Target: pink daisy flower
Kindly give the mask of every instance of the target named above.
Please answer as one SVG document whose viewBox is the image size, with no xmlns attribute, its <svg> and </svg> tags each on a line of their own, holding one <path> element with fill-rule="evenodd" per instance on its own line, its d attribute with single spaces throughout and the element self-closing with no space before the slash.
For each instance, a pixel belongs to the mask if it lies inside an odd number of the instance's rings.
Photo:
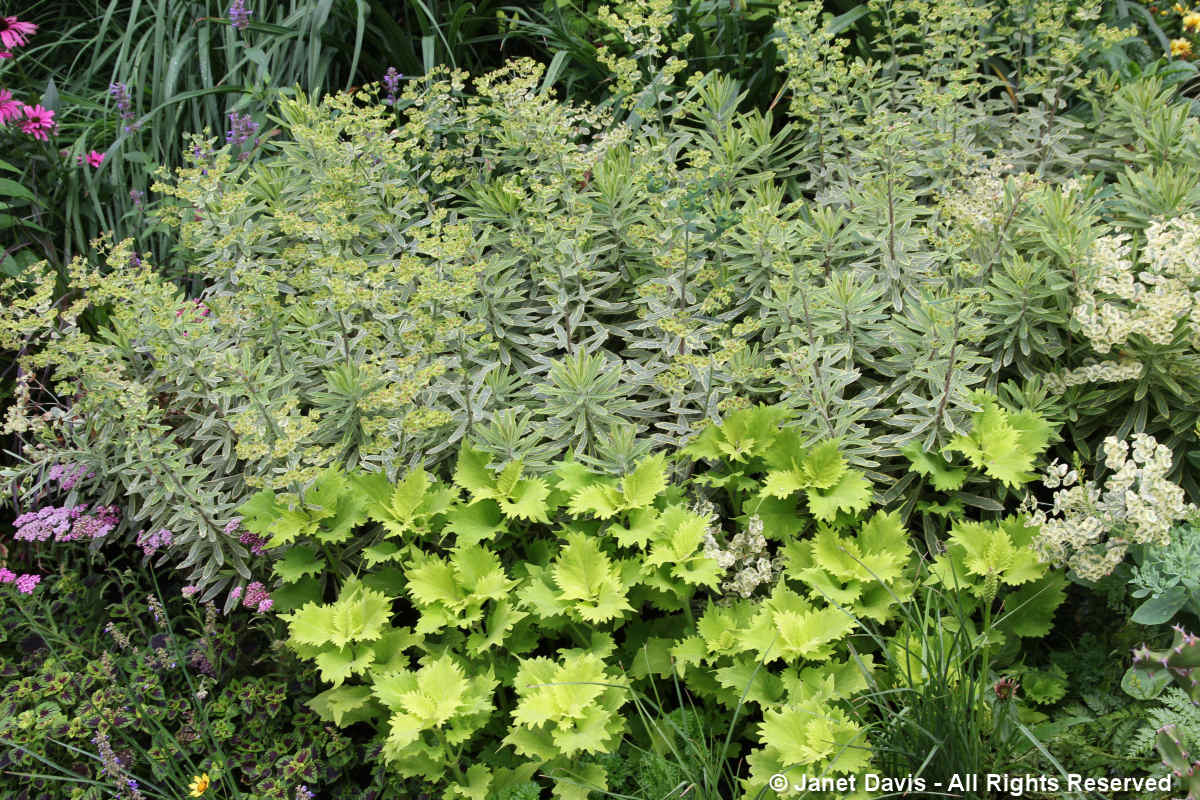
<svg viewBox="0 0 1200 800">
<path fill-rule="evenodd" d="M 4 89 L 0 89 L 0 126 L 5 125 L 8 121 L 20 119 L 23 115 L 23 104 L 18 101 L 14 101 L 11 91 Z"/>
<path fill-rule="evenodd" d="M 22 131 L 40 141 L 48 141 L 48 132 L 53 132 L 56 126 L 54 119 L 54 112 L 39 105 L 33 106 L 23 105 L 25 120 L 22 124 Z"/>
<path fill-rule="evenodd" d="M 27 43 L 26 37 L 31 35 L 36 31 L 38 26 L 32 23 L 19 21 L 16 16 L 0 17 L 0 43 L 6 51 L 16 47 L 23 46 Z"/>
</svg>

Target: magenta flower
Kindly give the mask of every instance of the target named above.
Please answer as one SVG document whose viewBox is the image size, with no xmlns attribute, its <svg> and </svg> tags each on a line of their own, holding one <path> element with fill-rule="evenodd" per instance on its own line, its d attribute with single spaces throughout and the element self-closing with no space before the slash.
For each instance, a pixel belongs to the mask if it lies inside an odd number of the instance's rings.
<svg viewBox="0 0 1200 800">
<path fill-rule="evenodd" d="M 57 480 L 61 490 L 68 491 L 74 487 L 79 480 L 94 477 L 94 471 L 89 471 L 85 465 L 69 463 L 65 465 L 55 465 L 50 468 L 48 475 L 49 480 Z"/>
<path fill-rule="evenodd" d="M 187 585 L 181 589 L 181 593 L 183 597 L 190 598 L 193 596 L 199 591 L 199 587 L 194 585 Z"/>
<path fill-rule="evenodd" d="M 144 531 L 140 531 L 136 543 L 141 546 L 146 556 L 151 556 L 155 554 L 159 548 L 171 546 L 173 535 L 170 530 L 163 528 L 152 534 L 148 534 Z"/>
<path fill-rule="evenodd" d="M 26 120 L 22 124 L 22 131 L 40 141 L 48 141 L 47 134 L 53 132 L 56 126 L 54 119 L 54 112 L 39 105 L 33 106 L 24 105 L 22 110 Z"/>
<path fill-rule="evenodd" d="M 105 154 L 93 150 L 88 153 L 86 160 L 88 165 L 94 168 L 98 168 L 103 162 L 105 158 Z"/>
<path fill-rule="evenodd" d="M 19 21 L 15 16 L 0 17 L 0 44 L 7 50 L 27 44 L 26 36 L 30 36 L 36 31 L 38 26 L 32 23 Z"/>
<path fill-rule="evenodd" d="M 0 583 L 13 583 L 17 578 L 16 574 L 6 568 L 0 568 Z"/>
<path fill-rule="evenodd" d="M 32 594 L 35 588 L 41 580 L 41 576 L 34 574 L 24 574 L 16 579 L 16 585 L 19 592 L 23 594 Z"/>
<path fill-rule="evenodd" d="M 265 613 L 271 608 L 273 603 L 269 591 L 265 589 L 264 584 L 258 581 L 255 581 L 247 585 L 242 602 L 244 607 L 256 609 L 260 613 Z"/>
<path fill-rule="evenodd" d="M 8 121 L 19 120 L 23 115 L 23 104 L 18 101 L 14 101 L 11 91 L 4 89 L 0 89 L 0 125 L 5 125 Z"/>
</svg>

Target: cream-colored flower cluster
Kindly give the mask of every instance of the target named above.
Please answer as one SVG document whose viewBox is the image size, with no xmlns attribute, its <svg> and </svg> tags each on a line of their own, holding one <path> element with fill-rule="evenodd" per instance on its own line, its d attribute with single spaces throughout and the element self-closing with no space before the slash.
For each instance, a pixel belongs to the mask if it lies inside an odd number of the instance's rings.
<svg viewBox="0 0 1200 800">
<path fill-rule="evenodd" d="M 746 529 L 734 535 L 724 548 L 717 538 L 718 528 L 711 524 L 705 532 L 704 554 L 717 562 L 721 568 L 728 571 L 739 565 L 743 565 L 721 584 L 720 590 L 722 594 L 748 598 L 761 586 L 772 587 L 784 568 L 782 558 L 772 559 L 767 549 L 767 541 L 763 534 L 763 521 L 756 515 L 750 515 Z M 705 513 L 702 507 L 698 513 Z M 705 507 L 711 509 L 711 503 Z"/>
<path fill-rule="evenodd" d="M 1192 346 L 1200 349 L 1200 220 L 1194 214 L 1152 222 L 1145 231 L 1146 241 L 1136 259 L 1132 255 L 1131 236 L 1124 232 L 1096 238 L 1089 253 L 1090 276 L 1081 283 L 1073 315 L 1096 353 L 1107 354 L 1137 334 L 1153 345 L 1164 346 L 1174 342 L 1181 325 L 1187 328 Z M 1133 380 L 1141 377 L 1144 365 L 1124 353 L 1119 360 L 1086 365 L 1073 370 L 1048 374 L 1045 379 L 1050 390 L 1061 394 L 1068 387 L 1092 382 Z"/>
<path fill-rule="evenodd" d="M 1105 466 L 1113 472 L 1102 489 L 1093 481 L 1076 482 L 1078 474 L 1063 464 L 1050 465 L 1043 482 L 1047 488 L 1056 489 L 1050 514 L 1039 508 L 1031 514 L 1031 523 L 1041 528 L 1033 546 L 1042 561 L 1071 568 L 1084 580 L 1096 581 L 1109 574 L 1124 559 L 1128 546 L 1133 543 L 1164 546 L 1169 543 L 1171 526 L 1196 510 L 1184 501 L 1183 489 L 1167 479 L 1172 463 L 1171 451 L 1151 436 L 1139 433 L 1132 436 L 1132 455 L 1130 444 L 1110 436 L 1104 440 Z"/>
<path fill-rule="evenodd" d="M 1138 270 L 1130 255 L 1129 234 L 1117 234 L 1100 237 L 1093 248 L 1092 259 L 1097 271 L 1094 283 L 1081 289 L 1074 315 L 1097 352 L 1105 354 L 1137 333 L 1157 345 L 1171 344 L 1180 323 L 1187 319 L 1191 324 L 1193 344 L 1200 344 L 1200 292 L 1194 290 L 1200 275 L 1200 221 L 1193 214 L 1165 221 L 1157 220 L 1146 229 L 1146 243 L 1140 258 L 1142 269 Z"/>
<path fill-rule="evenodd" d="M 1065 392 L 1068 387 L 1096 382 L 1117 382 L 1141 378 L 1144 368 L 1142 363 L 1128 359 L 1086 364 L 1081 367 L 1059 373 L 1047 373 L 1043 380 L 1050 391 L 1059 394 Z"/>
<path fill-rule="evenodd" d="M 1014 165 L 995 160 L 986 170 L 971 177 L 966 181 L 962 191 L 949 194 L 941 205 L 947 217 L 976 231 L 989 233 L 1004 223 L 1011 213 L 1011 202 L 1006 203 L 1006 197 L 1011 198 L 1019 197 L 1040 184 L 1038 178 L 1030 173 L 1013 174 Z"/>
</svg>

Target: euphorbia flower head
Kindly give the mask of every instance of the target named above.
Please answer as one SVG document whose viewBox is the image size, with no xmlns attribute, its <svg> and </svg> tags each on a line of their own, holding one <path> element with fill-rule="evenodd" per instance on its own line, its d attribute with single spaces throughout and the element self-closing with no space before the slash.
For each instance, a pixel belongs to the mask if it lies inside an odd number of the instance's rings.
<svg viewBox="0 0 1200 800">
<path fill-rule="evenodd" d="M 6 50 L 27 44 L 26 37 L 32 35 L 37 29 L 37 25 L 32 23 L 19 21 L 16 16 L 0 16 L 0 44 Z"/>
</svg>

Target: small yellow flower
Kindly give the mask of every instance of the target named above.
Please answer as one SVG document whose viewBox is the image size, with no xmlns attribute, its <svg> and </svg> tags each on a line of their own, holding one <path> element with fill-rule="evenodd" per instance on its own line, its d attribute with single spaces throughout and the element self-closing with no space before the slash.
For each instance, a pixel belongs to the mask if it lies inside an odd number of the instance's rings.
<svg viewBox="0 0 1200 800">
<path fill-rule="evenodd" d="M 1182 23 L 1184 30 L 1195 32 L 1200 31 L 1200 12 L 1192 11 L 1183 16 Z"/>
<path fill-rule="evenodd" d="M 1173 9 L 1177 14 L 1183 15 L 1187 13 L 1187 9 L 1186 9 L 1179 3 L 1175 3 Z"/>
<path fill-rule="evenodd" d="M 207 773 L 203 773 L 197 777 L 193 777 L 191 784 L 189 786 L 191 797 L 200 797 L 209 787 L 210 783 L 210 779 Z"/>
<path fill-rule="evenodd" d="M 1170 43 L 1170 51 L 1172 56 L 1182 58 L 1189 58 L 1192 54 L 1193 50 L 1190 41 L 1183 39 L 1173 39 Z"/>
</svg>

